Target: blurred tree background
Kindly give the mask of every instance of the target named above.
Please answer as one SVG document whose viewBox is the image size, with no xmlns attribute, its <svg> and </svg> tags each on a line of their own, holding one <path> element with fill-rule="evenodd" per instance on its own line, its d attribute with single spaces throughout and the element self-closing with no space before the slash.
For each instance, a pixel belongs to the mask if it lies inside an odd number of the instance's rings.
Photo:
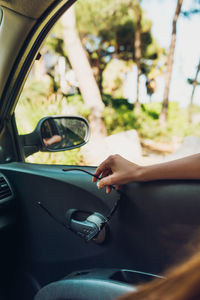
<svg viewBox="0 0 200 300">
<path fill-rule="evenodd" d="M 189 108 L 179 108 L 177 103 L 168 103 L 171 75 L 173 67 L 176 42 L 176 27 L 179 18 L 190 18 L 199 12 L 200 0 L 194 0 L 194 7 L 187 11 L 181 11 L 183 0 L 178 0 L 172 26 L 171 45 L 170 50 L 162 48 L 152 34 L 152 21 L 147 17 L 146 13 L 142 8 L 142 0 L 80 0 L 68 11 L 64 14 L 61 20 L 56 25 L 48 37 L 41 51 L 42 56 L 34 65 L 23 91 L 16 109 L 16 117 L 19 133 L 24 134 L 33 130 L 40 118 L 51 114 L 82 115 L 88 119 L 92 128 L 92 134 L 104 136 L 132 129 L 136 129 L 141 139 L 150 139 L 155 141 L 169 143 L 176 137 L 180 139 L 191 134 L 200 136 L 200 123 L 192 123 L 192 113 L 200 113 L 200 107 L 193 105 L 193 98 L 196 87 L 199 83 L 198 76 L 200 68 L 198 61 L 194 78 L 188 78 L 188 84 L 193 86 Z M 57 154 L 37 153 L 28 158 L 29 162 L 76 164 L 85 163 L 79 149 Z M 124 94 L 124 83 L 128 75 L 135 68 L 137 76 L 132 88 L 135 89 L 135 102 L 131 101 Z M 165 74 L 166 82 L 165 93 L 159 103 L 152 102 L 151 99 L 157 88 L 157 78 Z M 142 104 L 140 84 L 141 77 L 145 78 L 146 91 L 149 96 L 149 103 Z M 164 126 L 160 126 L 160 119 L 164 120 Z"/>
</svg>

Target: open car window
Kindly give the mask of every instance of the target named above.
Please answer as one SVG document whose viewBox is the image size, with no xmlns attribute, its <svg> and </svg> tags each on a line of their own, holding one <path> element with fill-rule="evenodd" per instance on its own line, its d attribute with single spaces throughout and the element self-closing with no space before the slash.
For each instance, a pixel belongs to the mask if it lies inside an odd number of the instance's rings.
<svg viewBox="0 0 200 300">
<path fill-rule="evenodd" d="M 97 165 L 109 155 L 117 153 L 132 161 L 141 164 L 150 164 L 181 157 L 200 151 L 200 124 L 199 120 L 200 111 L 198 103 L 199 95 L 199 57 L 196 51 L 198 44 L 195 34 L 189 35 L 199 22 L 191 7 L 183 6 L 177 22 L 177 41 L 174 47 L 174 62 L 172 68 L 170 86 L 165 114 L 166 122 L 162 123 L 162 118 L 164 103 L 166 72 L 171 72 L 167 68 L 169 50 L 171 43 L 171 31 L 176 3 L 167 2 L 149 6 L 144 2 L 137 11 L 134 6 L 127 9 L 121 0 L 117 6 L 112 8 L 119 13 L 113 16 L 109 12 L 112 2 L 107 6 L 96 0 L 91 6 L 88 2 L 79 1 L 75 5 L 75 9 L 69 10 L 57 24 L 47 39 L 40 52 L 41 56 L 35 63 L 29 76 L 15 111 L 16 121 L 19 134 L 27 134 L 33 131 L 39 120 L 45 116 L 56 115 L 76 115 L 85 117 L 90 124 L 91 130 L 90 140 L 88 144 L 78 149 L 57 153 L 43 152 L 37 152 L 26 157 L 26 161 L 32 163 L 58 164 Z M 96 88 L 92 88 L 88 85 L 87 72 L 82 64 L 84 60 L 81 51 L 86 55 L 90 72 L 96 82 Z M 169 9 L 159 29 L 160 17 L 153 18 L 153 6 L 157 11 Z M 75 50 L 68 37 L 73 34 L 74 30 L 80 44 L 79 50 Z M 135 39 L 137 30 L 140 30 L 140 48 L 136 49 Z M 190 41 L 190 49 L 186 47 L 184 33 Z M 97 15 L 95 28 L 93 21 L 93 14 Z M 140 29 L 135 25 L 140 16 Z M 167 32 L 164 40 L 162 31 Z M 82 12 L 88 16 L 84 20 Z M 101 17 L 102 9 L 105 13 Z M 76 59 L 74 64 L 73 55 Z M 127 10 L 128 14 L 123 13 Z"/>
</svg>

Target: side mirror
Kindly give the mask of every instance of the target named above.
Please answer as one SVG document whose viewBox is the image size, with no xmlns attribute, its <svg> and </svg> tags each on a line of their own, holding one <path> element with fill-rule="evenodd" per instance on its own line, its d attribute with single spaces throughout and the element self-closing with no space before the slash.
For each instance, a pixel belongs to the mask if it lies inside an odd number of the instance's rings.
<svg viewBox="0 0 200 300">
<path fill-rule="evenodd" d="M 51 116 L 42 118 L 38 123 L 35 129 L 32 133 L 20 136 L 24 149 L 25 155 L 26 157 L 38 151 L 49 152 L 56 152 L 74 149 L 80 147 L 84 145 L 88 142 L 89 138 L 89 125 L 87 121 L 83 117 L 71 116 Z"/>
</svg>

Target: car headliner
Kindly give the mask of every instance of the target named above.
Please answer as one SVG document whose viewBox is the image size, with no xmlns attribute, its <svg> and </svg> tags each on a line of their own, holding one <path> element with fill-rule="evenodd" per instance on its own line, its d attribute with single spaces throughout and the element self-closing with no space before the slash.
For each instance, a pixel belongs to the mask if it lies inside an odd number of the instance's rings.
<svg viewBox="0 0 200 300">
<path fill-rule="evenodd" d="M 0 104 L 7 98 L 6 94 L 8 95 L 12 93 L 15 81 L 26 58 L 27 53 L 23 54 L 28 45 L 31 47 L 29 40 L 33 34 L 29 36 L 29 34 L 33 28 L 33 32 L 37 31 L 38 26 L 40 26 L 40 33 L 47 20 L 51 18 L 57 10 L 61 10 L 66 3 L 69 7 L 76 0 L 6 0 L 0 0 Z M 38 31 L 33 39 L 37 38 Z M 2 116 L 0 116 L 0 117 L 2 121 Z"/>
<path fill-rule="evenodd" d="M 2 6 L 10 9 L 25 16 L 36 19 L 40 17 L 43 12 L 53 3 L 55 2 L 59 2 L 60 1 L 50 0 L 32 0 L 34 1 L 26 0 L 9 0 L 3 1 L 5 0 L 0 0 L 0 6 Z"/>
</svg>

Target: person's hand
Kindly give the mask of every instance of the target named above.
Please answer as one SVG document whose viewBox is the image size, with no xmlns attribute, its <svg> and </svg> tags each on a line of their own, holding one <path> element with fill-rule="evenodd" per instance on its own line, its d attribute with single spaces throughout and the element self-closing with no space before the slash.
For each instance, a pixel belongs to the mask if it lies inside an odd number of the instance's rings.
<svg viewBox="0 0 200 300">
<path fill-rule="evenodd" d="M 119 155 L 110 155 L 106 160 L 102 162 L 96 170 L 94 174 L 95 175 L 101 178 L 97 185 L 99 189 L 101 189 L 106 186 L 106 193 L 110 193 L 111 191 L 111 186 L 109 185 L 115 185 L 115 189 L 119 189 L 120 184 L 125 184 L 134 181 L 139 181 L 140 175 L 142 168 L 142 167 L 131 162 L 125 159 Z M 96 182 L 98 179 L 94 177 L 93 178 L 93 182 Z"/>
<path fill-rule="evenodd" d="M 49 138 L 43 138 L 43 141 L 46 147 L 51 146 L 55 144 L 60 142 L 62 139 L 60 135 L 55 135 Z"/>
</svg>

